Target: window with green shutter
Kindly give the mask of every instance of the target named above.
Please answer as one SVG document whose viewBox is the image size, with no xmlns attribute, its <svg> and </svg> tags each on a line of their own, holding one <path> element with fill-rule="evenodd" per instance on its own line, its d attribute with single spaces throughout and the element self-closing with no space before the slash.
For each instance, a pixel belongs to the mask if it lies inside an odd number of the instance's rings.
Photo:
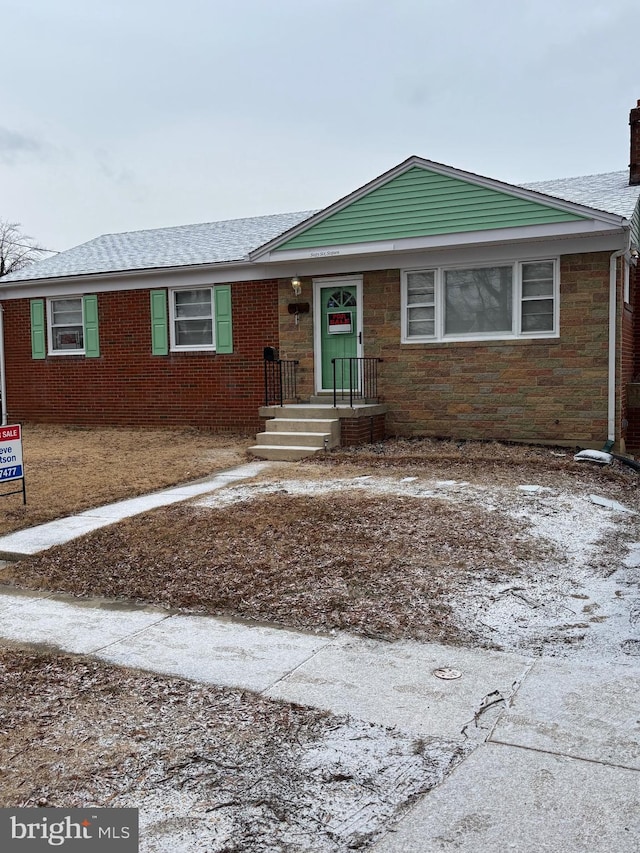
<svg viewBox="0 0 640 853">
<path fill-rule="evenodd" d="M 233 353 L 231 285 L 217 285 L 208 287 L 170 289 L 169 294 L 169 326 L 170 350 L 175 351 L 214 351 L 218 353 Z M 166 329 L 166 315 L 159 314 L 162 329 Z M 165 291 L 155 292 L 163 294 L 161 308 L 166 312 Z M 152 317 L 154 310 L 152 297 Z"/>
<path fill-rule="evenodd" d="M 64 297 L 47 300 L 48 338 L 48 350 L 50 355 L 84 355 L 84 340 L 83 301 L 82 297 Z"/>
<path fill-rule="evenodd" d="M 47 313 L 48 351 L 49 355 L 83 355 L 89 358 L 100 357 L 99 334 L 98 299 L 97 295 L 86 295 L 84 296 L 51 298 L 47 300 Z"/>
</svg>

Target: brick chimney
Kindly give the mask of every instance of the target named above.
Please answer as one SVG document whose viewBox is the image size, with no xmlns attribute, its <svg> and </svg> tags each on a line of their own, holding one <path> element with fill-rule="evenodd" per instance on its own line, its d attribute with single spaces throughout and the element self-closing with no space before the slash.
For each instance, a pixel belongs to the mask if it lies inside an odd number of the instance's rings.
<svg viewBox="0 0 640 853">
<path fill-rule="evenodd" d="M 630 128 L 630 161 L 629 184 L 634 185 L 640 184 L 640 100 L 638 100 L 637 106 L 630 111 L 630 116 L 629 120 Z"/>
</svg>

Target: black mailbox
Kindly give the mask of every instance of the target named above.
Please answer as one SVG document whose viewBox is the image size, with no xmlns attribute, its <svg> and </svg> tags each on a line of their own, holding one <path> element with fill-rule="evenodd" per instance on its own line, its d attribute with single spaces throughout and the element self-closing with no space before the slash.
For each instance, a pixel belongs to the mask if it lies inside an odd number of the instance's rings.
<svg viewBox="0 0 640 853">
<path fill-rule="evenodd" d="M 264 360 L 268 362 L 273 362 L 278 360 L 278 351 L 275 347 L 271 346 L 264 347 L 263 354 Z"/>
</svg>

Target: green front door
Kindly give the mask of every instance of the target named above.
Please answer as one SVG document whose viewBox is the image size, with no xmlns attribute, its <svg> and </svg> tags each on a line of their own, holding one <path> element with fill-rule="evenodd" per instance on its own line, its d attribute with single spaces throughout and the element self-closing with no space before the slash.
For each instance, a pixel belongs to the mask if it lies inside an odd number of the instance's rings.
<svg viewBox="0 0 640 853">
<path fill-rule="evenodd" d="M 357 286 L 337 283 L 333 285 L 321 287 L 320 293 L 321 313 L 321 340 L 322 390 L 332 389 L 334 384 L 332 359 L 354 357 L 358 356 L 358 338 L 359 334 L 358 323 Z M 339 389 L 348 387 L 349 362 L 337 362 L 337 385 Z"/>
</svg>

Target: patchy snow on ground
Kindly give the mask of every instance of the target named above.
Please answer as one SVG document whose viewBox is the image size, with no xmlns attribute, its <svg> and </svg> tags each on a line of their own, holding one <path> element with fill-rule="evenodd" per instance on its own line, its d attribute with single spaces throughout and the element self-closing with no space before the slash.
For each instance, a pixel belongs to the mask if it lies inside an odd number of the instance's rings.
<svg viewBox="0 0 640 853">
<path fill-rule="evenodd" d="M 93 659 L 34 650 L 0 648 L 0 806 L 45 807 L 132 807 L 139 808 L 141 853 L 266 853 L 336 853 L 364 847 L 404 813 L 417 797 L 441 783 L 447 774 L 476 748 L 476 743 L 459 738 L 421 737 L 386 726 L 291 703 L 270 700 L 253 693 L 106 665 Z"/>
<path fill-rule="evenodd" d="M 518 577 L 493 578 L 491 567 L 474 583 L 453 589 L 447 601 L 460 625 L 472 627 L 479 643 L 503 650 L 528 654 L 577 657 L 591 660 L 598 657 L 626 664 L 640 652 L 640 545 L 629 540 L 634 534 L 630 521 L 637 513 L 620 502 L 599 495 L 574 493 L 533 483 L 522 483 L 508 487 L 479 485 L 460 480 L 432 480 L 422 477 L 370 476 L 313 480 L 279 480 L 263 483 L 239 485 L 198 500 L 198 506 L 217 507 L 274 493 L 296 495 L 323 495 L 350 490 L 377 496 L 400 495 L 459 503 L 471 503 L 521 523 L 524 534 L 545 545 L 547 556 L 543 563 L 531 560 Z"/>
<path fill-rule="evenodd" d="M 233 767 L 233 779 L 221 793 L 214 774 L 196 763 L 191 779 L 172 778 L 170 786 L 149 778 L 132 799 L 129 795 L 116 797 L 110 805 L 139 807 L 140 831 L 143 853 L 165 853 L 169 837 L 172 853 L 235 851 L 239 853 L 297 850 L 312 853 L 336 853 L 365 846 L 419 796 L 442 782 L 447 773 L 474 749 L 473 743 L 438 740 L 417 740 L 397 731 L 346 717 L 336 717 L 322 738 L 303 743 L 278 759 L 280 773 L 257 773 L 255 767 Z"/>
<path fill-rule="evenodd" d="M 626 520 L 624 512 L 611 505 L 594 503 L 590 498 L 546 489 L 519 491 L 519 495 L 505 489 L 495 502 L 509 518 L 522 520 L 535 538 L 553 546 L 544 565 L 532 564 L 520 579 L 490 588 L 480 581 L 471 589 L 460 611 L 461 618 L 473 620 L 480 634 L 502 648 L 546 655 L 568 655 L 590 659 L 603 656 L 623 662 L 627 658 L 623 644 L 629 636 L 629 613 L 638 594 L 638 577 L 629 585 L 617 537 L 623 534 Z"/>
</svg>

